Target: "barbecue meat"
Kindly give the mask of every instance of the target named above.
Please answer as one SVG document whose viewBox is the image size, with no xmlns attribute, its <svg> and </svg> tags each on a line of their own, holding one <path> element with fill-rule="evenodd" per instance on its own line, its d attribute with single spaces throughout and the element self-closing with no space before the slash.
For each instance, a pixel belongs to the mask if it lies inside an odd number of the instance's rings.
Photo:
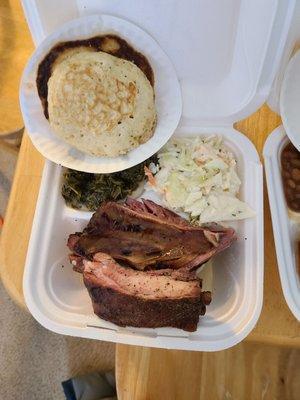
<svg viewBox="0 0 300 400">
<path fill-rule="evenodd" d="M 187 281 L 178 275 L 178 271 L 171 270 L 159 271 L 138 271 L 121 266 L 109 255 L 102 253 L 98 253 L 93 256 L 94 261 L 83 260 L 84 267 L 83 272 L 84 282 L 89 292 L 93 304 L 94 312 L 101 318 L 122 326 L 145 327 L 152 328 L 168 326 L 183 329 L 187 331 L 195 331 L 197 327 L 199 316 L 205 314 L 206 305 L 210 303 L 211 297 L 209 292 L 201 292 L 201 281 L 196 279 Z"/>
<path fill-rule="evenodd" d="M 223 227 L 216 224 L 211 224 L 205 227 L 197 227 L 190 225 L 187 221 L 171 211 L 164 208 L 149 200 L 138 201 L 129 198 L 125 204 L 109 202 L 98 209 L 83 232 L 70 235 L 68 243 L 69 248 L 76 255 L 90 260 L 95 253 L 100 252 L 108 254 L 121 263 L 140 270 L 169 268 L 176 269 L 183 268 L 194 269 L 221 251 L 230 246 L 235 239 L 235 233 L 233 229 Z"/>
<path fill-rule="evenodd" d="M 68 245 L 72 253 L 69 257 L 75 271 L 83 273 L 84 282 L 90 294 L 95 314 L 101 318 L 122 326 L 145 327 L 152 328 L 169 326 L 190 331 L 196 330 L 200 314 L 204 315 L 211 298 L 210 292 L 201 292 L 201 280 L 197 279 L 195 272 L 196 268 L 213 256 L 231 245 L 236 238 L 234 230 L 215 224 L 200 227 L 192 226 L 188 221 L 149 200 L 137 201 L 129 198 L 125 204 L 109 202 L 100 207 L 93 216 L 84 231 L 69 236 Z"/>
</svg>

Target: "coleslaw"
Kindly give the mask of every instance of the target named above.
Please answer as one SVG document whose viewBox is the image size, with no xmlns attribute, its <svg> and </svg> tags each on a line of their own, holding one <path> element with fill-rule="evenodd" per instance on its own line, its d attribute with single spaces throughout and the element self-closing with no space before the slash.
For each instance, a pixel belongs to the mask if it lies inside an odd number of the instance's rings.
<svg viewBox="0 0 300 400">
<path fill-rule="evenodd" d="M 154 190 L 162 195 L 165 205 L 176 211 L 187 213 L 192 221 L 200 224 L 204 223 L 237 220 L 252 217 L 256 214 L 247 204 L 237 198 L 241 183 L 236 170 L 236 161 L 233 155 L 224 145 L 220 136 L 213 135 L 208 137 L 176 138 L 170 140 L 158 154 L 158 165 L 152 164 L 145 170 L 148 177 L 148 184 Z"/>
</svg>

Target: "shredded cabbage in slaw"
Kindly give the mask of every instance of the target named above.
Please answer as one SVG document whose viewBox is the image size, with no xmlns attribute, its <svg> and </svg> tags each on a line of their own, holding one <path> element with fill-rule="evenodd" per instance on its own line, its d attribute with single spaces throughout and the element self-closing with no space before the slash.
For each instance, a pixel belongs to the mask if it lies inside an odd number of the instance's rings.
<svg viewBox="0 0 300 400">
<path fill-rule="evenodd" d="M 208 137 L 175 138 L 168 142 L 158 154 L 159 165 L 150 164 L 147 170 L 148 184 L 157 192 L 163 196 L 165 204 L 176 211 L 188 213 L 190 219 L 199 224 L 203 223 L 236 220 L 252 217 L 256 214 L 248 205 L 237 198 L 241 182 L 236 171 L 236 161 L 232 153 L 224 147 L 221 137 L 213 135 Z"/>
</svg>

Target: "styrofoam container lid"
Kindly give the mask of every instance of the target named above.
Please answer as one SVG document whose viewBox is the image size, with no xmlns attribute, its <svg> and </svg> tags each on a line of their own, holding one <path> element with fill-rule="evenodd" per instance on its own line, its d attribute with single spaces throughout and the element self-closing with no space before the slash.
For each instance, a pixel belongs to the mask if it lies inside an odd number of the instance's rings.
<svg viewBox="0 0 300 400">
<path fill-rule="evenodd" d="M 252 0 L 214 0 L 189 0 L 188 3 L 180 0 L 143 0 L 139 1 L 133 0 L 71 0 L 61 8 L 61 0 L 53 0 L 49 2 L 40 2 L 32 0 L 23 0 L 26 17 L 36 44 L 40 43 L 43 39 L 65 22 L 78 17 L 100 13 L 117 16 L 132 22 L 150 34 L 167 54 L 175 67 L 180 82 L 183 100 L 183 112 L 181 122 L 184 125 L 200 124 L 214 126 L 231 124 L 251 114 L 265 101 L 269 93 L 281 60 L 295 6 L 295 0 L 283 2 Z"/>
<path fill-rule="evenodd" d="M 284 74 L 284 78 L 283 78 L 280 96 L 280 111 L 283 124 L 286 133 L 295 147 L 300 151 L 300 81 L 300 51 L 298 50 L 290 60 Z"/>
<path fill-rule="evenodd" d="M 267 102 L 270 108 L 276 113 L 280 114 L 280 94 L 282 86 L 282 82 L 286 68 L 291 57 L 297 48 L 300 38 L 300 2 L 296 1 L 293 14 L 291 21 L 289 30 L 286 42 L 281 58 L 280 65 L 272 86 L 271 91 L 268 97 Z"/>
</svg>

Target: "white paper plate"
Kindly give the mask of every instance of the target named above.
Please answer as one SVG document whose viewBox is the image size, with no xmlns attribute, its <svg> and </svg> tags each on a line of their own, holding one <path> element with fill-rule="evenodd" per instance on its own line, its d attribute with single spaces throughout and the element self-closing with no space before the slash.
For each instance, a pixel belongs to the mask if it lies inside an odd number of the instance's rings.
<svg viewBox="0 0 300 400">
<path fill-rule="evenodd" d="M 24 71 L 20 88 L 20 101 L 25 125 L 34 145 L 45 157 L 54 162 L 70 168 L 87 172 L 100 173 L 107 173 L 126 169 L 143 161 L 155 153 L 164 145 L 174 132 L 180 120 L 182 109 L 182 103 L 180 87 L 174 68 L 167 56 L 152 37 L 134 24 L 119 18 L 107 15 L 94 15 L 70 21 L 62 26 L 43 41 L 33 54 Z M 136 49 L 145 55 L 153 68 L 155 80 L 155 99 L 158 121 L 154 135 L 148 142 L 131 151 L 127 155 L 114 158 L 100 157 L 95 157 L 84 154 L 68 144 L 55 135 L 44 115 L 42 105 L 37 92 L 36 83 L 37 68 L 40 62 L 55 44 L 62 41 L 73 40 L 90 37 L 106 33 L 115 33 L 125 39 Z"/>
<path fill-rule="evenodd" d="M 286 132 L 295 147 L 300 151 L 300 50 L 290 60 L 285 72 L 282 84 L 280 98 L 280 111 L 283 124 Z"/>
</svg>

